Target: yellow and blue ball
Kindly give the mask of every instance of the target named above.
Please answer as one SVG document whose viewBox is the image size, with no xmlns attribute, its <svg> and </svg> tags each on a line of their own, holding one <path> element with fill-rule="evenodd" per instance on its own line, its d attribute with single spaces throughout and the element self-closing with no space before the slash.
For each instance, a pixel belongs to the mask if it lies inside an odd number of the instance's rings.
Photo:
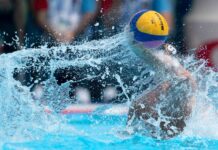
<svg viewBox="0 0 218 150">
<path fill-rule="evenodd" d="M 134 40 L 143 44 L 145 48 L 157 48 L 163 44 L 167 38 L 167 37 L 169 33 L 169 28 L 167 22 L 163 16 L 157 12 L 155 11 L 148 10 L 144 10 L 135 14 L 132 18 L 130 22 L 130 32 L 133 32 Z"/>
</svg>

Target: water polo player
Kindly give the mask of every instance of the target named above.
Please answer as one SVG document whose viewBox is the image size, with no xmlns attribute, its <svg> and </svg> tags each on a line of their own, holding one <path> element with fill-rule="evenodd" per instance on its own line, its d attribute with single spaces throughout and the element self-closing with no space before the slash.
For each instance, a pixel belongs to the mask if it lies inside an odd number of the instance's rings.
<svg viewBox="0 0 218 150">
<path fill-rule="evenodd" d="M 187 120 L 191 113 L 192 108 L 195 103 L 194 94 L 193 94 L 196 88 L 196 84 L 190 73 L 182 66 L 176 58 L 171 55 L 176 54 L 176 49 L 170 45 L 164 44 L 164 43 L 169 31 L 166 20 L 157 12 L 145 10 L 136 14 L 132 19 L 128 28 L 127 35 L 131 49 L 140 57 L 144 59 L 147 64 L 155 71 L 154 82 L 148 90 L 147 90 L 135 100 L 132 103 L 129 110 L 128 117 L 127 126 L 131 128 L 135 132 L 139 131 L 157 138 L 166 139 L 177 135 L 182 132 L 186 125 L 185 121 Z M 164 48 L 159 48 L 161 46 Z"/>
</svg>

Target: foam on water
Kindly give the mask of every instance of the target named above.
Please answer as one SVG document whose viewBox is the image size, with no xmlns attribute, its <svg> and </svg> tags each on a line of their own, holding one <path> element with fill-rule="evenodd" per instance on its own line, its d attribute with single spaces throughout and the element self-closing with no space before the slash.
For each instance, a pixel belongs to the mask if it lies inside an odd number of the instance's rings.
<svg viewBox="0 0 218 150">
<path fill-rule="evenodd" d="M 1 142 L 8 138 L 9 139 L 20 139 L 25 138 L 30 139 L 35 136 L 30 135 L 35 132 L 34 130 L 44 131 L 51 127 L 52 124 L 58 124 L 55 122 L 63 122 L 62 118 L 59 116 L 44 113 L 44 108 L 39 101 L 33 99 L 33 95 L 30 91 L 34 84 L 40 81 L 40 76 L 46 78 L 43 83 L 45 88 L 44 89 L 43 100 L 49 104 L 57 110 L 64 108 L 66 105 L 62 101 L 68 102 L 72 99 L 68 96 L 71 89 L 68 85 L 72 82 L 80 82 L 84 80 L 100 77 L 102 81 L 109 76 L 114 76 L 114 79 L 122 73 L 122 68 L 120 67 L 111 73 L 110 61 L 116 61 L 116 64 L 124 66 L 129 64 L 134 56 L 126 50 L 120 48 L 124 42 L 122 34 L 108 39 L 89 42 L 80 45 L 70 46 L 62 46 L 51 48 L 42 47 L 38 49 L 24 49 L 11 54 L 4 54 L 0 56 L 0 83 L 0 116 L 0 132 Z M 88 66 L 83 72 L 79 72 L 82 76 L 77 80 L 68 82 L 58 85 L 54 76 L 55 72 L 58 68 L 65 68 L 69 66 L 72 66 L 80 68 Z M 28 83 L 22 83 L 16 79 L 27 75 L 32 74 L 36 75 L 39 79 L 35 80 L 33 76 L 30 75 Z M 126 97 L 127 95 L 121 93 L 119 97 Z M 24 87 L 22 84 L 29 85 Z M 122 88 L 127 88 L 122 85 Z M 107 64 L 101 65 L 104 63 L 109 63 Z M 123 79 L 119 79 L 120 82 Z M 40 137 L 40 134 L 36 135 Z"/>
<path fill-rule="evenodd" d="M 184 135 L 202 137 L 216 139 L 218 139 L 218 131 L 217 133 L 218 127 L 218 99 L 217 90 L 218 74 L 211 69 L 207 68 L 205 68 L 205 62 L 203 60 L 199 61 L 194 60 L 193 57 L 188 57 L 184 62 L 186 67 L 191 69 L 192 73 L 198 82 L 198 90 L 196 94 L 197 104 L 193 112 L 191 119 L 187 122 L 187 126 L 185 130 Z"/>
<path fill-rule="evenodd" d="M 48 114 L 44 112 L 44 108 L 39 100 L 33 100 L 33 93 L 30 92 L 36 82 L 42 82 L 45 88 L 42 96 L 43 102 L 52 107 L 57 111 L 63 108 L 73 100 L 68 93 L 73 89 L 69 86 L 75 82 L 81 82 L 88 79 L 100 78 L 101 83 L 106 85 L 111 76 L 113 82 L 117 82 L 116 86 L 122 89 L 122 93 L 119 94 L 119 99 L 128 103 L 144 90 L 148 88 L 148 84 L 152 81 L 153 72 L 149 68 L 143 61 L 133 54 L 127 45 L 127 42 L 123 33 L 121 33 L 110 38 L 97 41 L 86 42 L 82 44 L 74 45 L 62 45 L 58 47 L 47 48 L 46 46 L 36 49 L 24 49 L 11 54 L 4 54 L 0 56 L 0 117 L 0 138 L 1 144 L 7 141 L 11 141 L 20 139 L 27 140 L 36 140 L 48 132 L 64 132 L 64 128 L 70 130 L 65 123 L 65 118 L 58 114 Z M 197 79 L 199 87 L 197 93 L 197 104 L 193 112 L 191 117 L 188 121 L 183 136 L 195 136 L 213 138 L 218 139 L 218 128 L 217 107 L 216 109 L 218 95 L 214 94 L 217 88 L 218 74 L 210 70 L 206 69 L 203 61 L 196 61 L 192 56 L 182 59 L 182 62 L 186 68 L 192 72 L 193 76 Z M 75 80 L 67 81 L 58 85 L 55 75 L 57 70 L 61 68 L 68 68 L 69 66 L 79 68 L 85 68 L 80 73 L 80 77 Z M 45 80 L 39 79 L 34 81 L 34 77 L 29 77 L 30 83 L 22 83 L 16 79 L 20 76 L 25 76 L 26 72 L 33 71 L 36 76 L 44 76 Z M 75 134 L 77 132 L 72 129 Z M 29 86 L 21 85 L 25 84 Z"/>
</svg>

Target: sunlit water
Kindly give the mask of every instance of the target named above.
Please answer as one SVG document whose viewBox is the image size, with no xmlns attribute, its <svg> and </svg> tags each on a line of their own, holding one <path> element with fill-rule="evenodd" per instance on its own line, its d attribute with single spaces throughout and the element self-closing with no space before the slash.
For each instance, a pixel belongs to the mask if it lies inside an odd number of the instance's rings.
<svg viewBox="0 0 218 150">
<path fill-rule="evenodd" d="M 174 149 L 183 148 L 206 148 L 210 149 L 218 147 L 218 128 L 217 107 L 218 103 L 217 98 L 217 73 L 205 68 L 203 61 L 197 61 L 190 56 L 181 60 L 185 67 L 192 72 L 193 76 L 197 79 L 199 88 L 196 95 L 197 99 L 197 104 L 191 116 L 183 133 L 178 137 L 168 140 L 158 140 L 138 134 L 134 135 L 129 135 L 125 134 L 126 115 L 120 116 L 108 116 L 100 113 L 96 113 L 88 115 L 71 115 L 65 116 L 57 113 L 71 103 L 72 99 L 69 93 L 73 89 L 72 84 L 78 82 L 82 82 L 86 80 L 96 79 L 100 80 L 103 86 L 110 85 L 110 82 L 122 91 L 119 95 L 117 99 L 130 105 L 132 99 L 139 95 L 143 90 L 148 89 L 153 80 L 154 72 L 140 59 L 129 49 L 124 35 L 121 33 L 110 38 L 97 41 L 87 42 L 72 46 L 61 46 L 52 48 L 42 47 L 38 49 L 26 49 L 10 54 L 0 56 L 0 141 L 1 149 L 86 149 L 111 149 L 114 147 L 121 148 L 125 147 L 134 149 L 145 148 L 150 149 L 157 148 L 170 148 Z M 70 67 L 79 68 L 79 77 L 70 81 L 66 81 L 61 84 L 57 83 L 56 76 L 57 70 Z M 33 98 L 34 93 L 30 92 L 36 82 L 41 82 L 44 87 L 44 92 L 41 101 Z M 22 83 L 16 79 L 27 74 L 31 70 L 35 76 L 28 76 L 29 80 Z M 49 105 L 56 112 L 49 114 L 44 112 L 44 105 Z"/>
</svg>

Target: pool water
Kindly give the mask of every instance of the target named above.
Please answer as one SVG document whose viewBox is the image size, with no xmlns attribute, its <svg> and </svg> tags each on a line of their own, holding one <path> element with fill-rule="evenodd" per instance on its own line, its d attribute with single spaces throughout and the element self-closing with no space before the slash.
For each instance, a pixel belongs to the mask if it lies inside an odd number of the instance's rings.
<svg viewBox="0 0 218 150">
<path fill-rule="evenodd" d="M 140 58 L 136 56 L 128 46 L 124 32 L 110 38 L 97 41 L 86 42 L 79 45 L 62 45 L 57 47 L 49 48 L 45 46 L 38 49 L 24 49 L 11 54 L 4 54 L 0 56 L 0 149 L 6 150 L 29 149 L 92 149 L 96 150 L 101 149 L 191 149 L 217 149 L 218 145 L 218 114 L 217 110 L 218 102 L 217 88 L 218 82 L 218 74 L 215 72 L 205 67 L 204 62 L 198 61 L 191 56 L 181 60 L 181 62 L 192 74 L 197 79 L 199 88 L 196 94 L 197 104 L 190 117 L 187 122 L 187 126 L 184 131 L 180 136 L 167 140 L 159 140 L 149 137 L 144 136 L 139 133 L 132 135 L 127 134 L 125 125 L 127 117 L 126 115 L 106 115 L 102 113 L 65 115 L 57 113 L 48 114 L 44 112 L 44 104 L 59 110 L 65 108 L 72 99 L 68 94 L 74 90 L 72 83 L 93 79 L 97 79 L 103 84 L 113 83 L 122 91 L 119 95 L 118 101 L 125 102 L 128 106 L 135 97 L 148 88 L 153 80 L 155 73 Z M 58 85 L 55 75 L 58 70 L 69 67 L 78 68 L 84 72 L 78 72 L 79 79 L 68 81 Z M 41 98 L 36 100 L 33 96 L 32 87 L 39 83 L 44 84 L 44 90 Z M 29 78 L 28 82 L 19 81 L 20 76 L 25 76 Z M 163 76 L 166 80 L 171 77 Z M 95 85 L 91 85 L 95 89 Z"/>
<path fill-rule="evenodd" d="M 127 116 L 124 115 L 120 116 L 105 116 L 101 115 L 81 114 L 75 115 L 67 115 L 66 117 L 68 122 L 75 130 L 75 132 L 67 133 L 57 133 L 59 134 L 51 133 L 47 133 L 41 138 L 37 140 L 17 143 L 15 142 L 9 142 L 5 143 L 2 147 L 3 150 L 24 149 L 64 149 L 79 149 L 83 150 L 90 149 L 96 150 L 109 149 L 146 149 L 216 149 L 218 146 L 218 140 L 196 137 L 188 137 L 182 136 L 178 137 L 168 140 L 157 140 L 150 137 L 146 137 L 139 134 L 133 135 L 128 135 L 124 134 L 125 125 Z"/>
</svg>

